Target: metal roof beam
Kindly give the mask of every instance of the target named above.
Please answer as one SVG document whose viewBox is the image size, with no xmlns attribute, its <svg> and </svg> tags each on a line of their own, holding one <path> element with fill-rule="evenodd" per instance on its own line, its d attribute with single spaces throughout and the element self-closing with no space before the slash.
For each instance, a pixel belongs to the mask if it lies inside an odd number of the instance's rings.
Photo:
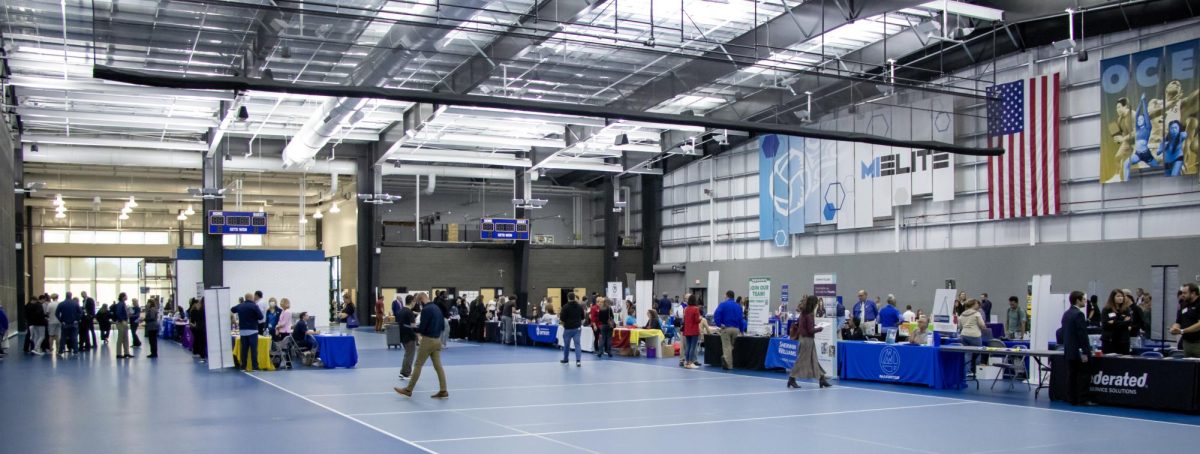
<svg viewBox="0 0 1200 454">
<path fill-rule="evenodd" d="M 917 5 L 924 2 L 907 0 L 878 0 L 867 2 L 849 2 L 849 9 L 843 9 L 838 1 L 800 3 L 790 10 L 729 41 L 723 49 L 754 49 L 731 57 L 741 62 L 762 60 L 769 56 L 771 50 L 762 46 L 769 44 L 773 48 L 786 48 L 814 37 L 851 21 Z M 716 49 L 672 70 L 669 75 L 656 79 L 607 106 L 623 110 L 645 111 L 677 96 L 700 88 L 736 71 L 739 67 L 724 50 Z"/>
<path fill-rule="evenodd" d="M 445 77 L 444 81 L 451 91 L 461 94 L 468 93 L 491 78 L 498 61 L 502 62 L 514 60 L 521 54 L 542 43 L 560 29 L 556 24 L 572 23 L 583 14 L 603 5 L 609 0 L 542 0 L 533 11 L 525 14 L 503 35 L 492 42 Z M 541 17 L 561 22 L 546 22 L 550 27 L 542 27 L 538 21 Z M 523 30 L 519 37 L 510 33 L 515 30 Z M 528 31 L 532 27 L 537 31 Z"/>
</svg>

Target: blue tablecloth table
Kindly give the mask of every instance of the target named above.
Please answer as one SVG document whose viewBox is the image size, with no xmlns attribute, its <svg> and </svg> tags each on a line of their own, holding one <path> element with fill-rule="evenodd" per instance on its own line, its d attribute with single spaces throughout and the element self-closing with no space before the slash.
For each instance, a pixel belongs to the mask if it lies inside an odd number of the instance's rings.
<svg viewBox="0 0 1200 454">
<path fill-rule="evenodd" d="M 935 389 L 965 389 L 965 355 L 961 353 L 943 352 L 937 348 L 904 344 L 891 344 L 854 341 L 840 341 L 837 348 L 839 377 L 844 379 L 916 384 L 923 384 Z"/>
<path fill-rule="evenodd" d="M 524 327 L 530 341 L 537 343 L 555 344 L 557 341 L 557 333 L 559 328 L 557 325 L 537 324 L 529 324 Z"/>
<path fill-rule="evenodd" d="M 319 349 L 319 357 L 325 368 L 334 368 L 339 367 L 352 368 L 357 364 L 358 356 L 354 336 L 342 336 L 318 335 L 315 336 Z"/>
<path fill-rule="evenodd" d="M 785 338 L 775 337 L 770 340 L 767 353 L 764 362 L 764 368 L 768 369 L 781 368 L 789 371 L 793 366 L 797 358 L 798 352 L 798 341 Z"/>
</svg>

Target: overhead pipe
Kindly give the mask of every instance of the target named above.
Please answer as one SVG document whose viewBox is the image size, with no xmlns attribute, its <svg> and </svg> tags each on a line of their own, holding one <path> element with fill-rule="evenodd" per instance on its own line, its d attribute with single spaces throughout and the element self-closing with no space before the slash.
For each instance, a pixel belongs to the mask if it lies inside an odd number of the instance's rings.
<svg viewBox="0 0 1200 454">
<path fill-rule="evenodd" d="M 399 167 L 383 167 L 384 176 L 394 175 L 417 176 L 437 176 L 455 178 L 473 178 L 480 179 L 513 180 L 516 173 L 511 169 L 501 169 L 466 167 L 435 166 L 425 165 L 406 165 Z"/>
<path fill-rule="evenodd" d="M 432 174 L 428 176 L 428 184 L 424 192 L 426 195 L 430 195 L 434 194 L 436 185 L 436 174 Z"/>
<path fill-rule="evenodd" d="M 117 148 L 58 146 L 40 146 L 37 153 L 26 150 L 24 156 L 24 162 L 69 164 L 200 169 L 203 153 L 168 150 L 140 150 L 134 151 Z M 353 174 L 356 166 L 352 161 L 325 161 L 313 162 L 307 167 L 283 167 L 283 163 L 275 158 L 232 156 L 223 163 L 226 170 L 237 171 L 302 172 Z"/>
</svg>

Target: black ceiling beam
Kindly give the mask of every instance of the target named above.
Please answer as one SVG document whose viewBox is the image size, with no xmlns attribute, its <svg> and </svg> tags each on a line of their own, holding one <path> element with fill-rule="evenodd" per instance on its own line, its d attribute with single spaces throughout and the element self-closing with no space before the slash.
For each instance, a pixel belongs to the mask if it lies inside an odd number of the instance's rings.
<svg viewBox="0 0 1200 454">
<path fill-rule="evenodd" d="M 581 15 L 603 4 L 609 0 L 542 0 L 536 7 L 524 15 L 502 35 L 483 48 L 483 52 L 468 59 L 444 79 L 452 92 L 462 94 L 468 93 L 491 78 L 498 61 L 505 62 L 513 60 L 528 49 L 541 44 L 558 30 L 561 23 L 575 22 Z M 526 30 L 532 28 L 537 31 L 515 34 L 518 29 Z M 544 28 L 540 26 L 542 19 L 552 19 L 544 23 L 550 26 Z"/>
<path fill-rule="evenodd" d="M 1021 42 L 1015 43 L 1009 38 L 1003 26 L 980 28 L 963 40 L 965 45 L 937 42 L 897 58 L 896 78 L 912 83 L 927 82 L 978 64 L 970 55 L 989 60 L 1045 45 L 1066 38 L 1067 19 L 1059 8 L 1049 8 L 1060 12 L 1056 15 L 1031 19 L 1016 23 L 1008 23 L 1007 27 Z M 1083 13 L 1088 37 L 1106 34 L 1193 18 L 1198 11 L 1188 8 L 1188 0 L 1152 0 L 1120 6 L 1096 7 Z M 813 112 L 828 112 L 847 105 L 853 99 L 864 99 L 856 87 L 874 78 L 882 85 L 884 66 L 879 66 L 865 72 L 866 77 L 858 81 L 836 81 L 813 91 Z M 790 93 L 774 94 L 776 104 L 770 110 L 763 110 L 764 104 L 734 104 L 733 112 L 740 111 L 747 114 L 738 118 L 754 121 L 766 121 L 799 124 L 799 119 L 791 115 L 780 114 L 802 109 L 805 99 L 799 90 L 800 96 L 792 97 Z M 731 113 L 721 112 L 718 118 L 727 118 Z M 992 32 L 998 33 L 993 48 Z M 1004 2 L 992 2 L 1001 8 Z M 763 99 L 748 98 L 751 102 Z"/>
<path fill-rule="evenodd" d="M 877 145 L 930 150 L 977 156 L 998 156 L 1003 154 L 1003 149 L 970 147 L 931 141 L 903 140 L 861 133 L 828 131 L 792 125 L 770 124 L 741 121 L 721 121 L 698 116 L 632 111 L 607 107 L 506 98 L 390 88 L 324 85 L 307 83 L 297 83 L 227 76 L 169 76 L 158 73 L 93 65 L 93 78 L 157 87 L 243 91 L 258 91 L 352 98 L 387 99 L 398 101 L 498 109 L 632 121 L 638 121 L 731 130 L 759 134 L 780 134 L 818 139 L 847 141 Z"/>
<path fill-rule="evenodd" d="M 675 69 L 669 74 L 641 87 L 622 98 L 609 104 L 609 107 L 627 110 L 647 110 L 678 95 L 687 93 L 709 84 L 738 70 L 740 65 L 766 58 L 772 48 L 786 48 L 814 37 L 854 20 L 918 5 L 923 1 L 881 0 L 866 2 L 846 2 L 850 9 L 844 9 L 837 0 L 798 2 L 791 10 L 772 19 Z"/>
</svg>

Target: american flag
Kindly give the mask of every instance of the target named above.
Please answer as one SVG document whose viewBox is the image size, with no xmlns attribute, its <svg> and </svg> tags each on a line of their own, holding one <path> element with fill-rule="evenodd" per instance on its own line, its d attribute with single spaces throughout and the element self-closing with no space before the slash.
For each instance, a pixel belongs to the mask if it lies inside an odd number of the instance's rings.
<svg viewBox="0 0 1200 454">
<path fill-rule="evenodd" d="M 1014 82 L 988 87 L 988 146 L 1004 148 L 1005 155 L 990 157 L 988 164 L 989 218 L 1002 219 L 1059 214 L 1060 210 L 1059 157 L 1059 72 Z"/>
</svg>

